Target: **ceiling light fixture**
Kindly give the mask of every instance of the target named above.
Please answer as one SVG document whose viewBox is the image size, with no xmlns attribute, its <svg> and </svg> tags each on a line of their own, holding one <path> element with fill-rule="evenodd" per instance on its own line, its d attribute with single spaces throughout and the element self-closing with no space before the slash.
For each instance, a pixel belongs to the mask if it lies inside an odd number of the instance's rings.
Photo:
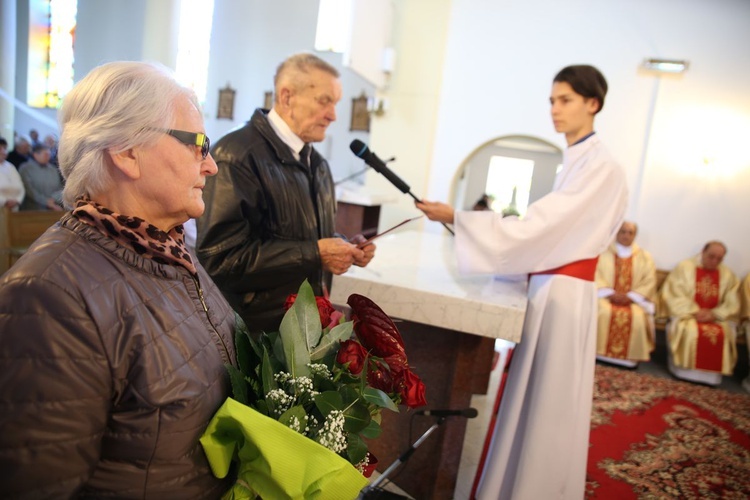
<svg viewBox="0 0 750 500">
<path fill-rule="evenodd" d="M 682 73 L 687 70 L 689 66 L 689 62 L 684 60 L 649 58 L 643 61 L 642 67 L 647 70 L 665 73 Z"/>
</svg>

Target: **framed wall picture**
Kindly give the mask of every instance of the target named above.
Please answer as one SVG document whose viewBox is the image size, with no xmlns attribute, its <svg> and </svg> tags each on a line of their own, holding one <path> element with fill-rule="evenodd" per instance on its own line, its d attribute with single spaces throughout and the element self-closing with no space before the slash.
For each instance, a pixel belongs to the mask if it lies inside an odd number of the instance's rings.
<svg viewBox="0 0 750 500">
<path fill-rule="evenodd" d="M 217 119 L 233 119 L 234 101 L 236 92 L 228 83 L 225 88 L 219 90 L 219 99 L 218 104 Z"/>
<path fill-rule="evenodd" d="M 370 128 L 370 114 L 368 110 L 368 99 L 364 92 L 360 96 L 352 99 L 352 107 L 350 131 L 362 131 L 369 132 Z"/>
</svg>

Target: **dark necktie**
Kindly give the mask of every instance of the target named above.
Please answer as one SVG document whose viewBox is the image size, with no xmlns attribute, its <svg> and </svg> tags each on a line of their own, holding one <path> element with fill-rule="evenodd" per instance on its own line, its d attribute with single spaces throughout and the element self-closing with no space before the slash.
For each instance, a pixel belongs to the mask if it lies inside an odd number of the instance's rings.
<svg viewBox="0 0 750 500">
<path fill-rule="evenodd" d="M 300 151 L 300 160 L 303 164 L 304 165 L 308 167 L 310 166 L 310 159 L 311 147 L 309 143 L 306 143 Z"/>
</svg>

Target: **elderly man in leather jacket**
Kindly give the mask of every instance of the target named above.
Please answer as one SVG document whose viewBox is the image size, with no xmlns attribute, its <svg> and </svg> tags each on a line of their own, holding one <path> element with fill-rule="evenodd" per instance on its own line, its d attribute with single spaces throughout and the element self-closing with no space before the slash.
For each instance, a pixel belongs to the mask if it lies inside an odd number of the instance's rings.
<svg viewBox="0 0 750 500">
<path fill-rule="evenodd" d="M 302 281 L 307 279 L 317 295 L 323 295 L 330 284 L 331 275 L 345 273 L 352 264 L 366 266 L 373 257 L 375 246 L 371 244 L 359 250 L 355 244 L 334 236 L 335 196 L 334 185 L 328 163 L 310 144 L 324 140 L 327 128 L 336 118 L 335 106 L 342 96 L 338 70 L 314 55 L 302 53 L 291 56 L 280 65 L 274 78 L 275 98 L 273 110 L 257 109 L 249 122 L 220 139 L 211 152 L 219 167 L 219 174 L 208 179 L 204 191 L 206 211 L 197 222 L 197 255 L 235 310 L 239 312 L 252 331 L 277 331 L 284 313 L 283 304 L 288 295 L 297 291 Z"/>
</svg>

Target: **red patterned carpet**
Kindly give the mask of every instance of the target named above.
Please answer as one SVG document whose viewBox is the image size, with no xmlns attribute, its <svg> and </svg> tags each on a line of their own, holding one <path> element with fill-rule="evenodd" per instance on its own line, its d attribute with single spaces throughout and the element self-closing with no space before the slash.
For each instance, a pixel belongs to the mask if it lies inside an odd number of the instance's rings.
<svg viewBox="0 0 750 500">
<path fill-rule="evenodd" d="M 597 364 L 596 371 L 587 480 L 587 499 L 621 499 L 650 498 L 669 499 L 750 499 L 750 395 L 730 393 L 722 390 L 674 380 L 646 375 Z"/>
</svg>

